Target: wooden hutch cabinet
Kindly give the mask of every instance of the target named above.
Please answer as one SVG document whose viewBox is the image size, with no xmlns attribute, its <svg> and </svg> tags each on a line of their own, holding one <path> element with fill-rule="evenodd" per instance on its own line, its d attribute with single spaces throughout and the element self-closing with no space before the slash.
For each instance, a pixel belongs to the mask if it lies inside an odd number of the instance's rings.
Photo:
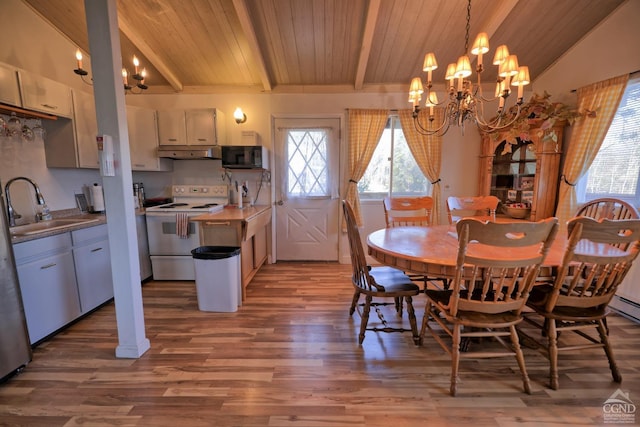
<svg viewBox="0 0 640 427">
<path fill-rule="evenodd" d="M 529 202 L 531 206 L 529 220 L 535 221 L 554 216 L 559 180 L 563 132 L 566 122 L 558 122 L 551 128 L 541 132 L 540 121 L 531 120 L 528 140 L 516 139 L 517 144 L 510 144 L 506 139 L 509 134 L 508 130 L 497 133 L 481 133 L 482 141 L 480 160 L 479 190 L 481 195 L 496 195 L 503 204 L 511 202 L 521 203 Z M 511 150 L 505 150 L 506 143 L 511 145 Z M 552 136 L 555 131 L 556 141 Z"/>
</svg>

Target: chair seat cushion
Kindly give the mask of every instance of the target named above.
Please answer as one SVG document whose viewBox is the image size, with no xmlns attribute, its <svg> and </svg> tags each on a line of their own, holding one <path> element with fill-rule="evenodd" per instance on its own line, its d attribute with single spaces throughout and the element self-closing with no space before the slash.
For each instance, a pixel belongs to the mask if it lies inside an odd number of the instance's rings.
<svg viewBox="0 0 640 427">
<path fill-rule="evenodd" d="M 502 326 L 519 322 L 521 318 L 521 316 L 515 312 L 509 311 L 498 313 L 488 313 L 459 310 L 456 317 L 458 321 L 463 323 L 490 324 L 498 324 Z M 433 290 L 429 289 L 425 291 L 426 296 L 434 302 L 441 305 L 446 306 L 449 302 L 452 292 L 451 290 Z M 464 289 L 461 293 L 461 298 L 466 298 L 468 294 Z"/>
<path fill-rule="evenodd" d="M 381 267 L 371 267 L 369 273 L 379 285 L 385 286 L 385 292 L 413 292 L 417 293 L 420 292 L 420 287 L 416 284 L 402 271 L 391 267 L 379 266 Z"/>
<path fill-rule="evenodd" d="M 601 318 L 607 315 L 606 305 L 595 306 L 591 307 L 567 306 L 556 305 L 551 313 L 546 313 L 545 306 L 549 297 L 554 289 L 552 285 L 547 284 L 534 286 L 531 291 L 528 299 L 526 305 L 539 313 L 555 318 L 561 318 L 568 321 L 581 321 Z"/>
</svg>

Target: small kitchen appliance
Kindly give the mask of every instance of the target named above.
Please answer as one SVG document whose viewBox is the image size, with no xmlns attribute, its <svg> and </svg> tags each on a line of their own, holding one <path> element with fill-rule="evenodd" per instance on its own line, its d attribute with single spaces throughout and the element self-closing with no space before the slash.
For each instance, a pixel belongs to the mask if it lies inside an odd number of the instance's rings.
<svg viewBox="0 0 640 427">
<path fill-rule="evenodd" d="M 146 214 L 149 248 L 153 272 L 153 279 L 158 280 L 195 280 L 195 270 L 191 250 L 200 246 L 200 234 L 197 223 L 188 220 L 193 217 L 208 213 L 220 212 L 229 202 L 227 185 L 172 185 L 172 192 L 173 202 L 147 208 Z"/>
</svg>

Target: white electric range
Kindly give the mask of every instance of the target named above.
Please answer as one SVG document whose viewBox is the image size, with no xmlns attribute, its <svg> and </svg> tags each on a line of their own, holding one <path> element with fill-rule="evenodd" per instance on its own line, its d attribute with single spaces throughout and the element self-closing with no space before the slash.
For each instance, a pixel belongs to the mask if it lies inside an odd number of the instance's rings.
<svg viewBox="0 0 640 427">
<path fill-rule="evenodd" d="M 200 240 L 198 224 L 187 219 L 206 213 L 220 212 L 229 202 L 227 185 L 172 185 L 172 192 L 173 203 L 146 208 L 146 217 L 149 248 L 153 272 L 153 279 L 158 280 L 195 280 L 195 270 L 191 250 L 200 246 Z"/>
</svg>

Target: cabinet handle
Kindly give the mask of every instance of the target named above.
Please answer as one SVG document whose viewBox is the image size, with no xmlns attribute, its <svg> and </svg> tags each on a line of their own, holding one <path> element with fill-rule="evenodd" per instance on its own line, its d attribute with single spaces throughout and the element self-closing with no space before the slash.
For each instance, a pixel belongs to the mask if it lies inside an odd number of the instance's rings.
<svg viewBox="0 0 640 427">
<path fill-rule="evenodd" d="M 205 221 L 205 225 L 210 226 L 229 226 L 230 224 L 230 222 L 229 221 L 225 222 L 211 222 L 207 221 L 206 223 Z"/>
<path fill-rule="evenodd" d="M 168 141 L 174 142 L 177 141 L 177 138 L 168 138 Z"/>
<path fill-rule="evenodd" d="M 40 269 L 47 269 L 49 268 L 54 267 L 58 264 L 54 263 L 51 263 L 40 267 Z"/>
<path fill-rule="evenodd" d="M 145 164 L 134 164 L 134 166 L 138 168 L 142 168 L 146 166 Z"/>
<path fill-rule="evenodd" d="M 201 142 L 207 141 L 207 139 L 205 138 L 198 138 L 197 140 Z"/>
<path fill-rule="evenodd" d="M 54 110 L 58 108 L 57 106 L 48 104 L 41 104 L 41 106 L 46 108 L 53 109 L 54 109 Z"/>
<path fill-rule="evenodd" d="M 90 251 L 93 252 L 91 253 L 100 251 L 104 248 L 101 247 L 93 249 Z"/>
</svg>

